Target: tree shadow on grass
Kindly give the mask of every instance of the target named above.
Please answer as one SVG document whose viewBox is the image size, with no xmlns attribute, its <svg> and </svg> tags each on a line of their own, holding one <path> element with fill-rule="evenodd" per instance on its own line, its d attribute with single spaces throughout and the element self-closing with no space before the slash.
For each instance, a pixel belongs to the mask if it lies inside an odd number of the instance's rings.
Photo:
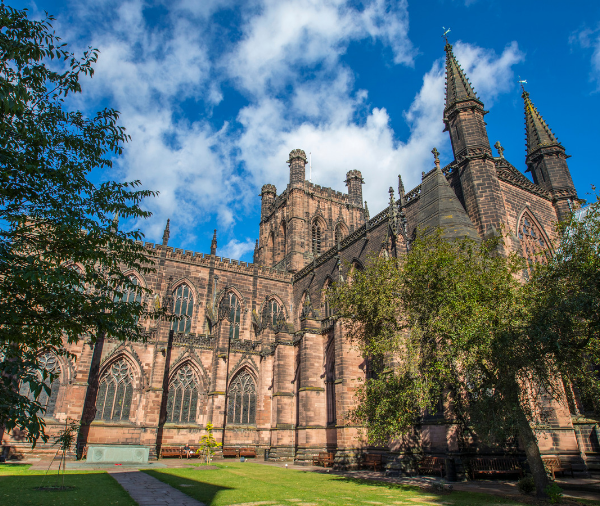
<svg viewBox="0 0 600 506">
<path fill-rule="evenodd" d="M 144 470 L 145 473 L 177 489 L 191 497 L 210 506 L 219 492 L 227 490 L 233 490 L 233 488 L 206 483 L 201 481 L 183 477 L 178 475 L 159 471 L 160 470 Z"/>
</svg>

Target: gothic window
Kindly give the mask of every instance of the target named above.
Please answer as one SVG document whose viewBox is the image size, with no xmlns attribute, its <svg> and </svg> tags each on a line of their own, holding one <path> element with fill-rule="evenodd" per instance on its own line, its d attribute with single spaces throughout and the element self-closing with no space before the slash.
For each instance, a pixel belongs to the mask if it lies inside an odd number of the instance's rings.
<svg viewBox="0 0 600 506">
<path fill-rule="evenodd" d="M 136 288 L 128 288 L 123 289 L 122 299 L 121 300 L 126 303 L 135 302 L 141 303 L 141 292 Z M 132 275 L 129 279 L 135 287 L 139 286 L 139 281 L 137 277 Z"/>
<path fill-rule="evenodd" d="M 316 256 L 321 254 L 321 239 L 322 231 L 320 226 L 318 223 L 314 223 L 312 227 L 312 253 Z"/>
<path fill-rule="evenodd" d="M 521 243 L 522 252 L 523 256 L 527 262 L 527 266 L 523 273 L 525 278 L 529 279 L 536 263 L 547 263 L 549 255 L 548 245 L 541 230 L 537 225 L 532 216 L 528 212 L 524 212 L 520 221 L 518 229 L 518 237 Z"/>
<path fill-rule="evenodd" d="M 228 410 L 227 416 L 228 423 L 237 424 L 256 424 L 256 389 L 254 381 L 249 372 L 244 370 L 234 380 L 231 384 L 229 389 Z"/>
<path fill-rule="evenodd" d="M 327 425 L 336 425 L 336 407 L 335 384 L 335 355 L 333 345 L 328 355 L 327 364 L 326 382 L 327 406 Z"/>
<path fill-rule="evenodd" d="M 230 292 L 225 295 L 221 301 L 219 311 L 219 318 L 226 318 L 230 321 L 229 336 L 230 339 L 239 339 L 240 331 L 241 309 L 241 305 L 239 299 L 233 292 Z"/>
<path fill-rule="evenodd" d="M 285 319 L 284 311 L 282 307 L 277 300 L 271 298 L 266 304 L 263 310 L 263 314 L 262 319 L 264 327 L 268 326 L 274 330 L 276 330 Z"/>
<path fill-rule="evenodd" d="M 43 388 L 37 398 L 37 401 L 45 411 L 47 417 L 54 417 L 60 382 L 59 378 L 61 371 L 56 355 L 47 351 L 39 357 L 39 366 L 40 370 L 44 370 L 49 374 L 55 376 L 51 383 L 48 376 L 44 382 L 50 389 L 50 395 Z M 20 394 L 26 396 L 31 400 L 35 399 L 27 383 L 23 383 L 20 390 Z M 38 379 L 42 381 L 42 376 L 38 372 Z"/>
<path fill-rule="evenodd" d="M 127 361 L 122 358 L 114 363 L 105 373 L 102 378 L 99 386 L 96 404 L 96 419 L 115 421 L 128 421 L 133 394 L 132 375 Z"/>
<path fill-rule="evenodd" d="M 191 331 L 191 326 L 193 311 L 193 301 L 194 303 L 192 292 L 188 285 L 183 284 L 176 288 L 174 295 L 174 306 L 173 313 L 183 317 L 179 320 L 172 321 L 172 331 L 188 333 Z"/>
<path fill-rule="evenodd" d="M 167 404 L 167 422 L 182 423 L 194 423 L 196 419 L 198 400 L 198 383 L 194 372 L 189 363 L 178 370 L 176 375 L 169 385 Z"/>
</svg>

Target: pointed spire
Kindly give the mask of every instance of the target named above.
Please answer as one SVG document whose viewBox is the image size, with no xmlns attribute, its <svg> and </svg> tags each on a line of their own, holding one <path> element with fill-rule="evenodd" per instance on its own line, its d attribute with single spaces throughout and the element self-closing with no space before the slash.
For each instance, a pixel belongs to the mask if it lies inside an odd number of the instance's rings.
<svg viewBox="0 0 600 506">
<path fill-rule="evenodd" d="M 163 235 L 162 244 L 162 245 L 167 247 L 170 236 L 170 219 L 168 219 L 166 225 Z"/>
<path fill-rule="evenodd" d="M 446 101 L 445 110 L 458 103 L 469 100 L 474 100 L 478 102 L 483 106 L 483 104 L 478 98 L 464 72 L 460 66 L 453 53 L 452 45 L 447 42 L 445 46 L 446 56 Z"/>
<path fill-rule="evenodd" d="M 370 219 L 369 211 L 367 203 L 367 201 L 364 201 L 364 216 L 366 221 L 368 222 Z"/>
<path fill-rule="evenodd" d="M 215 228 L 214 231 L 213 237 L 211 243 L 211 255 L 216 255 L 217 245 L 217 231 Z"/>
<path fill-rule="evenodd" d="M 529 97 L 529 93 L 523 89 L 522 96 L 524 100 L 526 131 L 527 155 L 531 154 L 539 148 L 551 146 L 560 145 L 559 141 L 544 120 L 532 102 Z"/>
<path fill-rule="evenodd" d="M 255 264 L 258 263 L 259 255 L 259 243 L 258 239 L 256 239 L 255 246 L 254 250 L 253 261 Z"/>
</svg>

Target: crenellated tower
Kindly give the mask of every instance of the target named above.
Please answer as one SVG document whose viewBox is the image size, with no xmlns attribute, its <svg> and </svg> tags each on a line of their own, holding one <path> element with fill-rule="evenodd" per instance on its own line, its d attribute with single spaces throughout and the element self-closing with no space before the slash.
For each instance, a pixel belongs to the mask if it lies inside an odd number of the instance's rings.
<svg viewBox="0 0 600 506">
<path fill-rule="evenodd" d="M 288 161 L 290 172 L 290 184 L 304 183 L 305 179 L 305 166 L 307 162 L 306 154 L 303 150 L 299 149 L 295 149 L 290 152 Z"/>
<path fill-rule="evenodd" d="M 526 142 L 527 152 L 526 158 L 527 172 L 531 172 L 534 183 L 548 190 L 554 197 L 553 203 L 559 220 L 563 220 L 568 217 L 570 212 L 569 199 L 576 200 L 577 195 L 566 160 L 569 156 L 565 154 L 565 149 L 560 143 L 530 99 L 528 92 L 523 89 L 523 94 L 525 113 Z"/>
<path fill-rule="evenodd" d="M 455 57 L 451 43 L 446 43 L 446 100 L 444 115 L 445 130 L 449 131 L 456 165 L 459 175 L 467 213 L 482 237 L 496 232 L 501 224 L 506 222 L 506 214 L 500 186 L 487 133 L 484 117 L 487 112 L 482 101 L 478 98 L 464 72 Z"/>
</svg>

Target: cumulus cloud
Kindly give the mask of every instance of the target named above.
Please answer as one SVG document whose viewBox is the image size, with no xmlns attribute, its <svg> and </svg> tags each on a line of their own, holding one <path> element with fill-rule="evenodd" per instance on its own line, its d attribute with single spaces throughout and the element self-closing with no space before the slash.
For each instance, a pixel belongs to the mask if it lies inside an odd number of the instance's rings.
<svg viewBox="0 0 600 506">
<path fill-rule="evenodd" d="M 397 175 L 401 174 L 407 190 L 419 184 L 421 172 L 433 168 L 431 149 L 435 146 L 442 152 L 442 160 L 451 161 L 452 157 L 448 134 L 443 132 L 442 118 L 444 105 L 444 60 L 438 59 L 424 76 L 422 85 L 403 117 L 410 128 L 410 135 L 407 141 L 398 141 L 391 127 L 389 115 L 385 108 L 367 108 L 365 91 L 352 92 L 352 82 L 343 71 L 333 83 L 326 82 L 318 86 L 315 82 L 299 84 L 288 102 L 268 96 L 241 110 L 238 119 L 245 129 L 238 142 L 241 152 L 241 157 L 258 184 L 269 182 L 275 184 L 280 192 L 289 181 L 285 161 L 290 150 L 294 148 L 302 148 L 313 154 L 313 182 L 344 191 L 343 181 L 347 171 L 356 169 L 361 171 L 365 180 L 363 195 L 373 213 L 386 206 L 388 186 L 396 187 Z M 498 56 L 494 51 L 458 42 L 453 50 L 479 95 L 488 107 L 492 106 L 498 95 L 511 89 L 513 78 L 512 66 L 525 58 L 514 41 Z M 361 122 L 355 120 L 359 111 L 367 118 Z"/>
<path fill-rule="evenodd" d="M 221 257 L 233 259 L 240 259 L 253 252 L 255 245 L 255 241 L 247 237 L 244 241 L 240 241 L 234 238 L 227 243 L 223 248 L 219 247 L 217 253 Z"/>
</svg>

